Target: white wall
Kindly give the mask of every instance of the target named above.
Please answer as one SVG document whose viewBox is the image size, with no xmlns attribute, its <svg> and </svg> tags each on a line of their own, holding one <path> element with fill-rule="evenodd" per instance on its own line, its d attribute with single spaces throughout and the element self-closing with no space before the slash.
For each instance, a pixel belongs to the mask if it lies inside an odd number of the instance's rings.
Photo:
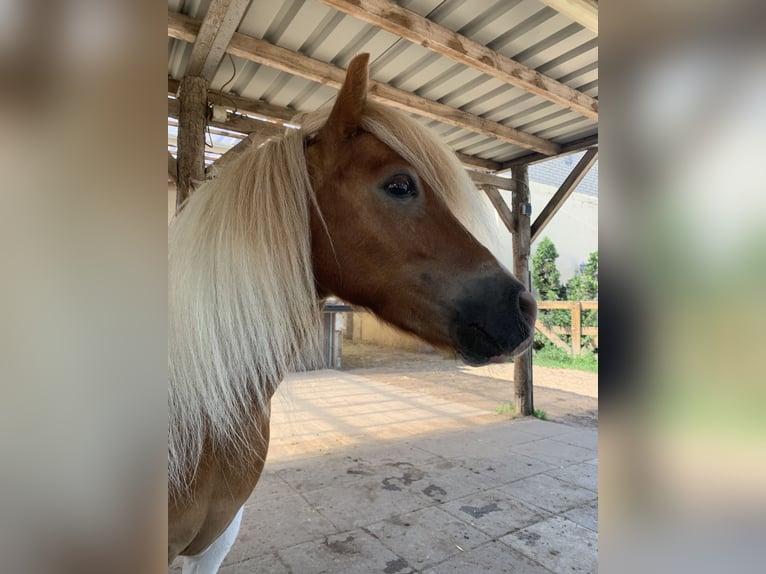
<svg viewBox="0 0 766 574">
<path fill-rule="evenodd" d="M 586 262 L 589 254 L 598 249 L 598 197 L 574 192 L 567 200 L 550 222 L 543 230 L 538 240 L 532 244 L 531 253 L 535 253 L 538 242 L 546 236 L 550 237 L 560 254 L 556 265 L 561 273 L 562 284 L 571 278 L 579 268 L 580 264 Z M 531 187 L 533 221 L 542 210 L 556 191 L 554 187 L 532 182 Z"/>
<path fill-rule="evenodd" d="M 590 195 L 574 192 L 566 201 L 550 222 L 543 230 L 538 240 L 532 244 L 531 255 L 535 253 L 538 242 L 546 236 L 551 238 L 560 254 L 556 264 L 561 274 L 562 283 L 572 277 L 591 252 L 598 250 L 598 198 Z M 555 187 L 531 181 L 532 222 L 533 222 L 557 190 Z M 507 254 L 512 254 L 512 244 L 506 233 L 503 250 Z M 504 199 L 511 206 L 511 192 L 501 190 Z M 498 229 L 505 227 L 497 216 Z M 508 258 L 503 257 L 504 262 L 508 265 Z"/>
</svg>

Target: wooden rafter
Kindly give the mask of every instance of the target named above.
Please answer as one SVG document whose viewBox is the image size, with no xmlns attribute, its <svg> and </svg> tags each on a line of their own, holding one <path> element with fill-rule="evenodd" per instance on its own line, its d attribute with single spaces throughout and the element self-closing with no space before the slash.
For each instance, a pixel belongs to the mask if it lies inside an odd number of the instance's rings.
<svg viewBox="0 0 766 574">
<path fill-rule="evenodd" d="M 211 81 L 219 66 L 225 54 L 226 49 L 251 0 L 212 0 L 203 19 L 192 50 L 186 70 L 186 75 L 200 76 Z"/>
<path fill-rule="evenodd" d="M 415 114 L 503 141 L 548 155 L 560 152 L 560 146 L 550 141 L 419 96 L 379 82 L 371 81 L 368 93 L 369 99 Z M 294 75 L 337 88 L 341 87 L 345 74 L 344 70 L 332 65 L 291 51 L 243 34 L 235 33 L 226 51 L 236 56 Z M 200 27 L 199 21 L 178 13 L 168 12 L 168 35 L 187 42 L 194 42 Z"/>
<path fill-rule="evenodd" d="M 276 124 L 293 124 L 293 118 L 297 111 L 258 100 L 254 100 L 227 93 L 208 91 L 208 99 L 211 104 L 223 106 L 228 109 L 254 115 Z M 475 170 L 496 171 L 501 168 L 501 164 L 495 161 L 459 153 L 456 153 L 457 157 L 465 166 Z M 168 95 L 176 95 L 180 81 L 173 79 L 168 79 Z"/>
<path fill-rule="evenodd" d="M 474 173 L 470 174 L 473 181 L 478 185 L 490 185 L 497 188 L 509 191 L 515 190 L 516 183 L 513 179 L 499 176 L 498 175 L 482 173 Z"/>
<path fill-rule="evenodd" d="M 211 103 L 232 108 L 231 102 L 227 103 L 230 97 L 236 100 L 238 111 L 251 113 L 272 121 L 270 126 L 268 122 L 239 115 L 230 115 L 226 122 L 220 122 L 210 119 L 209 125 L 245 134 L 256 132 L 267 137 L 279 135 L 283 130 L 282 126 L 286 124 L 294 125 L 291 119 L 295 111 L 288 108 L 283 108 L 262 102 L 245 98 L 208 92 L 208 96 Z M 494 161 L 457 153 L 458 159 L 468 168 L 475 170 L 493 171 L 500 168 L 500 164 Z M 178 118 L 178 101 L 170 97 L 168 101 L 168 117 Z M 174 94 L 177 88 L 178 80 L 168 80 L 168 95 Z M 264 109 L 262 105 L 268 106 L 268 118 Z M 490 175 L 473 172 L 479 174 L 479 176 Z"/>
<path fill-rule="evenodd" d="M 528 154 L 502 163 L 496 171 L 498 173 L 502 173 L 510 171 L 514 166 L 521 165 L 530 165 L 558 157 L 569 155 L 573 153 L 598 146 L 598 134 L 594 134 L 562 145 L 560 153 L 549 156 L 537 153 Z"/>
<path fill-rule="evenodd" d="M 477 170 L 493 172 L 499 170 L 501 163 L 491 160 L 456 152 L 458 158 L 466 167 Z"/>
<path fill-rule="evenodd" d="M 225 107 L 229 109 L 257 116 L 264 119 L 272 122 L 281 124 L 290 121 L 297 112 L 291 109 L 273 105 L 263 101 L 250 99 L 228 93 L 212 90 L 208 90 L 208 102 L 214 105 Z M 168 80 L 168 95 L 174 95 L 177 93 L 180 81 L 170 78 Z"/>
<path fill-rule="evenodd" d="M 535 220 L 531 227 L 531 238 L 530 242 L 534 242 L 539 236 L 542 231 L 564 203 L 597 160 L 598 156 L 598 149 L 590 149 L 584 155 Z"/>
<path fill-rule="evenodd" d="M 225 122 L 217 121 L 211 118 L 207 120 L 208 125 L 245 134 L 249 134 L 255 132 L 266 137 L 276 136 L 281 134 L 285 131 L 283 126 L 239 115 L 230 115 Z M 180 108 L 178 100 L 168 98 L 168 117 L 179 118 Z"/>
<path fill-rule="evenodd" d="M 503 222 L 510 233 L 514 235 L 516 231 L 515 222 L 512 212 L 498 190 L 498 188 L 492 185 L 484 184 L 479 184 L 478 186 L 488 197 L 495 208 L 500 218 Z"/>
<path fill-rule="evenodd" d="M 543 3 L 549 6 L 561 14 L 566 16 L 598 35 L 598 4 L 597 0 L 539 0 Z"/>
<path fill-rule="evenodd" d="M 336 9 L 429 49 L 437 53 L 474 68 L 503 81 L 569 109 L 594 121 L 598 121 L 598 101 L 591 97 L 507 57 L 475 41 L 387 0 L 320 0 L 324 3 Z"/>
</svg>

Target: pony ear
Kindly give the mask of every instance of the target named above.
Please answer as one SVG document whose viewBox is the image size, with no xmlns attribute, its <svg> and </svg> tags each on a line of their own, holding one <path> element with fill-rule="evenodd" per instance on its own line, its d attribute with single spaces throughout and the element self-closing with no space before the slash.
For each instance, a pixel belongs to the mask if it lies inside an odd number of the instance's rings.
<svg viewBox="0 0 766 574">
<path fill-rule="evenodd" d="M 367 95 L 369 53 L 364 53 L 356 56 L 352 59 L 348 66 L 344 82 L 334 104 L 325 126 L 321 129 L 324 135 L 337 140 L 344 139 L 350 135 L 360 127 L 361 119 Z"/>
</svg>

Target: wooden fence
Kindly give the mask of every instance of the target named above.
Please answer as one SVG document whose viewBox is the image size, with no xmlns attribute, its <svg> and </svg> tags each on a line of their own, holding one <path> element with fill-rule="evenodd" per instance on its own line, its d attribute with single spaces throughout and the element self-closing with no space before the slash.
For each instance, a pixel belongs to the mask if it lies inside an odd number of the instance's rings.
<svg viewBox="0 0 766 574">
<path fill-rule="evenodd" d="M 579 355 L 582 351 L 582 335 L 594 337 L 590 342 L 591 347 L 598 347 L 598 327 L 582 327 L 582 310 L 593 310 L 598 311 L 598 301 L 538 301 L 538 310 L 544 310 L 555 309 L 571 311 L 571 322 L 569 326 L 561 326 L 547 327 L 538 319 L 536 323 L 536 330 L 549 339 L 556 346 L 565 350 L 571 355 Z M 558 335 L 571 335 L 571 345 L 562 340 Z"/>
</svg>

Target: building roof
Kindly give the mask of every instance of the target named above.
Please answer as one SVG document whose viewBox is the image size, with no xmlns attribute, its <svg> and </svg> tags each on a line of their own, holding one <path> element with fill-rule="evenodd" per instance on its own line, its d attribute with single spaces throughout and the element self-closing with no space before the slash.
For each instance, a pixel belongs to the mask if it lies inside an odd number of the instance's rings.
<svg viewBox="0 0 766 574">
<path fill-rule="evenodd" d="M 211 93 L 219 93 L 219 104 L 242 113 L 241 102 L 254 102 L 281 114 L 282 118 L 265 118 L 271 121 L 289 121 L 289 113 L 313 110 L 334 99 L 338 74 L 358 52 L 371 53 L 370 79 L 383 85 L 380 94 L 436 131 L 468 164 L 490 171 L 501 171 L 520 158 L 543 157 L 597 142 L 598 34 L 547 4 L 556 5 L 558 0 L 404 0 L 397 3 L 384 0 L 261 0 L 241 3 L 241 19 L 229 26 L 237 33 L 224 47 L 227 53 L 214 57 L 210 80 Z M 200 48 L 194 44 L 221 5 L 237 4 L 237 0 L 169 0 L 168 76 L 170 93 L 189 70 L 190 62 L 198 61 Z M 213 144 L 208 162 L 243 136 L 239 128 L 228 134 L 221 123 L 209 135 Z M 593 4 L 593 0 L 573 0 L 567 4 Z M 174 131 L 169 124 L 169 145 L 173 145 Z M 403 27 L 394 33 L 398 21 Z"/>
</svg>

